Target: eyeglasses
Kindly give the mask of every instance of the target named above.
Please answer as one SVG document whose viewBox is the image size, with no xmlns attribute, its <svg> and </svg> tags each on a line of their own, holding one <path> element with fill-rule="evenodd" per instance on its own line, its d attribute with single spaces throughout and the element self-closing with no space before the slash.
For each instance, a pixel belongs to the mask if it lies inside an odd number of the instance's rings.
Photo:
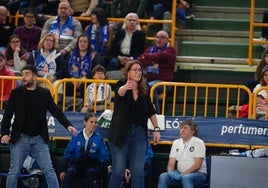
<svg viewBox="0 0 268 188">
<path fill-rule="evenodd" d="M 20 41 L 18 40 L 16 41 L 12 41 L 9 43 L 15 44 L 16 43 L 20 43 Z"/>
<path fill-rule="evenodd" d="M 141 73 L 142 71 L 142 69 L 130 69 L 130 70 L 135 72 L 136 73 Z"/>
<path fill-rule="evenodd" d="M 25 16 L 25 18 L 31 18 L 31 19 L 36 17 L 34 16 L 27 16 L 29 15 Z"/>
<path fill-rule="evenodd" d="M 54 42 L 54 40 L 49 39 L 45 39 L 46 42 Z"/>
<path fill-rule="evenodd" d="M 166 39 L 168 37 L 162 36 L 156 36 L 156 39 Z"/>
<path fill-rule="evenodd" d="M 134 19 L 127 19 L 127 21 L 132 22 L 136 22 L 138 20 Z"/>
</svg>

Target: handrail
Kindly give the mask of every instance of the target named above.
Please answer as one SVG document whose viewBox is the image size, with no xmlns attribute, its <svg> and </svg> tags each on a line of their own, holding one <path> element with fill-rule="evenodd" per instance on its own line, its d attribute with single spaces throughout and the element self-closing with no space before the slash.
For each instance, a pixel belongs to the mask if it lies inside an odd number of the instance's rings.
<svg viewBox="0 0 268 188">
<path fill-rule="evenodd" d="M 253 64 L 253 44 L 268 44 L 268 41 L 262 40 L 258 41 L 254 41 L 253 39 L 254 31 L 254 27 L 268 27 L 268 23 L 255 23 L 255 0 L 251 0 L 250 15 L 250 26 L 249 39 L 249 43 L 248 60 L 248 65 L 252 66 Z"/>
<path fill-rule="evenodd" d="M 268 96 L 268 86 L 264 86 L 262 87 L 261 87 L 254 91 L 254 93 L 252 95 L 253 101 L 254 101 L 252 105 L 252 118 L 255 119 L 256 119 L 257 113 L 257 103 L 256 103 L 258 96 L 259 92 L 264 91 L 262 90 L 266 91 L 267 95 L 265 96 Z M 265 118 L 268 119 L 268 112 L 266 112 Z"/>
<path fill-rule="evenodd" d="M 228 118 L 229 116 L 228 108 L 232 105 L 239 107 L 242 94 L 242 91 L 247 93 L 249 96 L 249 106 L 252 106 L 252 95 L 250 89 L 243 85 L 223 84 L 194 83 L 174 82 L 159 82 L 151 87 L 151 99 L 153 99 L 153 94 L 155 90 L 159 87 L 163 87 L 164 92 L 161 98 L 161 114 L 167 115 L 166 109 L 171 111 L 171 116 L 175 116 L 180 115 L 184 116 L 189 115 L 196 117 L 197 116 L 201 116 L 208 117 L 209 113 L 214 114 L 214 117 L 219 117 L 221 112 L 224 116 L 224 117 Z M 252 114 L 252 108 L 249 108 L 248 118 L 251 118 Z M 166 91 L 167 87 L 171 87 L 171 91 L 167 95 Z M 223 106 L 220 110 L 220 103 L 223 103 L 224 108 Z M 235 116 L 238 117 L 238 110 Z M 166 102 L 169 101 L 169 104 Z"/>
</svg>

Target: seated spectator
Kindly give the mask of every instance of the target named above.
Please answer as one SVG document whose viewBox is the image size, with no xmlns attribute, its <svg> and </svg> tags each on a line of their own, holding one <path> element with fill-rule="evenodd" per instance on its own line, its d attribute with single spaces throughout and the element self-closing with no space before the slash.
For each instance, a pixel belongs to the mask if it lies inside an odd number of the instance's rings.
<svg viewBox="0 0 268 188">
<path fill-rule="evenodd" d="M 14 34 L 17 34 L 20 38 L 21 42 L 21 46 L 24 48 L 28 51 L 37 50 L 37 46 L 39 42 L 42 29 L 41 28 L 34 25 L 35 23 L 37 14 L 36 13 L 33 9 L 27 8 L 24 12 L 24 23 L 26 23 L 22 26 L 19 26 L 15 29 Z"/>
<path fill-rule="evenodd" d="M 97 124 L 97 119 L 93 113 L 89 113 L 85 115 L 84 122 L 84 129 L 77 134 L 79 135 L 72 137 L 72 138 L 67 147 L 64 156 L 65 165 L 63 170 L 60 174 L 60 178 L 63 183 L 63 188 L 67 188 L 72 187 L 75 179 L 85 178 L 86 182 L 85 187 L 93 188 L 94 181 L 99 180 L 104 175 L 104 171 L 110 164 L 111 157 L 107 147 L 102 137 L 99 133 L 95 132 L 95 128 Z"/>
<path fill-rule="evenodd" d="M 91 16 L 93 9 L 96 8 L 99 3 L 99 0 L 89 0 L 91 1 L 87 0 L 65 0 L 70 3 L 70 5 L 72 8 L 73 12 L 73 16 Z"/>
<path fill-rule="evenodd" d="M 111 48 L 111 52 L 113 57 L 109 65 L 108 66 L 107 70 L 118 70 L 124 67 L 126 63 L 127 62 L 131 60 L 136 59 L 143 53 L 146 47 L 146 42 L 145 35 L 141 29 L 139 22 L 138 17 L 136 13 L 130 13 L 126 15 L 122 29 L 116 32 L 115 36 L 112 42 Z"/>
<path fill-rule="evenodd" d="M 59 3 L 58 10 L 58 14 L 55 18 L 51 18 L 46 21 L 43 27 L 41 35 L 41 38 L 43 38 L 45 34 L 50 33 L 51 33 L 56 36 L 56 41 L 58 45 L 62 55 L 65 55 L 74 50 L 77 39 L 82 33 L 82 30 L 81 23 L 76 19 L 71 16 L 71 8 L 69 3 L 65 1 Z"/>
<path fill-rule="evenodd" d="M 109 26 L 105 11 L 101 8 L 94 8 L 91 14 L 91 23 L 85 28 L 85 32 L 84 33 L 90 38 L 91 46 L 93 50 L 94 53 L 99 54 L 100 60 L 100 64 L 104 66 L 106 68 L 110 60 L 110 47 L 113 35 L 113 31 L 112 30 Z"/>
<path fill-rule="evenodd" d="M 68 70 L 67 77 L 70 78 L 84 79 L 92 77 L 91 76 L 91 72 L 92 70 L 99 62 L 98 54 L 94 54 L 91 48 L 90 40 L 87 35 L 82 35 L 78 37 L 78 41 L 77 42 L 76 47 L 71 53 L 67 61 L 68 61 Z M 81 94 L 76 96 L 83 98 L 84 94 L 84 84 L 80 83 L 76 83 L 76 90 Z M 73 83 L 69 83 L 67 84 L 66 95 L 68 96 L 72 96 L 74 95 L 73 90 L 74 85 Z"/>
<path fill-rule="evenodd" d="M 10 67 L 16 74 L 20 74 L 21 69 L 26 65 L 29 59 L 29 54 L 26 49 L 24 49 L 21 45 L 20 39 L 18 35 L 14 34 L 12 34 L 9 39 L 7 47 L 5 51 L 6 58 L 7 60 L 6 65 Z"/>
<path fill-rule="evenodd" d="M 8 14 L 7 8 L 4 6 L 0 6 L 0 37 L 1 35 L 0 44 L 0 51 L 5 50 L 8 44 L 8 40 L 9 38 L 12 34 L 15 28 L 15 26 L 13 24 L 9 23 L 8 22 L 7 16 Z"/>
<path fill-rule="evenodd" d="M 257 101 L 257 106 L 258 110 L 260 110 L 268 112 L 268 101 L 265 100 L 267 99 L 258 98 Z"/>
<path fill-rule="evenodd" d="M 190 4 L 186 1 L 182 0 L 178 0 L 176 11 L 176 18 L 180 20 L 181 22 L 185 22 L 187 18 L 188 19 L 196 17 L 193 15 L 188 16 L 186 15 L 187 11 L 187 9 L 191 8 L 190 7 Z"/>
<path fill-rule="evenodd" d="M 251 91 L 252 92 L 255 87 L 259 84 L 262 78 L 262 70 L 267 64 L 268 66 L 268 49 L 267 49 L 262 53 L 261 60 L 257 66 L 254 76 L 254 79 L 251 79 L 247 81 L 246 85 Z M 249 97 L 247 93 L 243 93 L 242 98 L 241 104 L 248 104 L 249 100 Z"/>
<path fill-rule="evenodd" d="M 62 79 L 66 77 L 67 66 L 65 65 L 67 64 L 64 58 L 61 54 L 57 49 L 57 45 L 56 40 L 54 35 L 50 33 L 48 33 L 41 39 L 38 45 L 38 50 L 33 51 L 30 56 L 29 62 L 28 63 L 36 66 L 36 67 L 38 71 L 38 76 L 43 77 L 44 77 L 50 80 L 51 82 L 56 84 L 56 80 Z"/>
<path fill-rule="evenodd" d="M 198 132 L 198 128 L 196 124 L 191 120 L 186 120 L 180 124 L 180 138 L 174 141 L 170 150 L 169 159 L 167 167 L 167 172 L 163 173 L 159 176 L 158 188 L 167 188 L 171 185 L 177 185 L 181 184 L 183 188 L 197 186 L 203 183 L 205 184 L 207 171 L 205 158 L 206 152 L 206 148 L 204 142 L 200 139 L 196 137 Z M 177 171 L 174 167 L 177 162 Z"/>
<path fill-rule="evenodd" d="M 145 14 L 146 10 L 147 0 L 138 0 L 140 1 L 134 0 L 127 0 L 129 1 L 121 0 L 113 0 L 111 6 L 111 17 L 120 17 L 118 18 L 126 17 L 129 13 L 133 12 L 137 13 L 137 17 L 141 18 L 145 18 Z M 117 11 L 118 9 L 119 7 L 119 11 Z"/>
<path fill-rule="evenodd" d="M 104 111 L 105 109 L 109 109 L 109 107 L 111 100 L 111 96 L 112 92 L 111 87 L 109 84 L 103 83 L 92 83 L 87 87 L 86 94 L 86 101 L 85 106 L 82 110 L 82 112 L 95 112 L 100 113 Z M 100 65 L 98 65 L 94 67 L 92 71 L 92 75 L 93 79 L 100 80 L 104 80 L 105 78 L 106 71 L 104 67 Z"/>
<path fill-rule="evenodd" d="M 147 73 L 147 79 L 148 83 L 151 87 L 155 84 L 162 81 L 169 81 L 169 82 L 173 81 L 173 75 L 176 59 L 176 51 L 174 47 L 170 46 L 170 44 L 168 41 L 169 37 L 167 32 L 163 30 L 161 30 L 157 33 L 155 41 L 155 45 L 146 49 L 144 53 L 140 55 L 139 60 Z M 157 88 L 154 92 L 154 96 L 153 100 L 156 110 L 159 115 L 160 112 L 160 107 L 158 97 L 162 92 L 163 94 L 163 88 L 162 86 Z M 169 91 L 172 89 L 169 87 L 167 87 L 167 91 Z"/>
<path fill-rule="evenodd" d="M 3 104 L 3 109 L 5 109 L 6 105 L 7 102 L 10 96 L 12 89 L 16 87 L 16 86 L 15 82 L 11 80 L 5 79 L 3 82 L 1 79 L 0 84 L 0 91 L 3 91 L 3 94 L 0 95 L 0 100 Z M 0 52 L 0 76 L 15 76 L 13 72 L 6 65 L 6 59 L 4 53 Z"/>
<path fill-rule="evenodd" d="M 253 88 L 253 93 L 254 93 L 260 88 L 266 86 L 268 86 L 268 65 L 267 65 L 262 69 L 261 73 L 261 77 L 260 84 L 256 85 L 254 89 Z M 268 92 L 268 91 L 264 90 L 262 90 L 258 93 L 258 97 L 263 99 L 267 99 L 268 95 L 267 96 Z M 265 111 L 257 110 L 257 119 L 263 119 L 266 113 Z"/>
</svg>

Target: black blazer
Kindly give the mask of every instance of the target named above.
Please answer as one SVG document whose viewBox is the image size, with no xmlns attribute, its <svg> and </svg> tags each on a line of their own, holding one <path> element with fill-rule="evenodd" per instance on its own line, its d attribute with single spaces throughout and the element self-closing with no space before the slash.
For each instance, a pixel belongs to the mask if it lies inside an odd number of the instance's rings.
<svg viewBox="0 0 268 188">
<path fill-rule="evenodd" d="M 1 127 L 1 135 L 9 135 L 10 131 L 11 121 L 14 113 L 14 121 L 12 125 L 11 138 L 10 142 L 14 144 L 20 137 L 20 136 L 25 119 L 26 115 L 26 108 L 25 110 L 26 103 L 25 99 L 26 95 L 26 89 L 24 86 L 20 86 L 20 87 L 13 89 L 10 96 L 8 103 L 3 116 Z M 49 90 L 41 87 L 37 85 L 36 91 L 37 89 L 37 98 L 39 98 L 40 103 L 36 105 L 38 105 L 38 109 L 34 109 L 38 112 L 40 122 L 41 136 L 46 143 L 48 143 L 49 139 L 47 121 L 46 116 L 48 111 L 66 128 L 72 125 L 63 113 L 54 102 L 51 95 Z"/>
<path fill-rule="evenodd" d="M 135 30 L 133 33 L 131 40 L 130 49 L 129 55 L 126 56 L 131 57 L 132 57 L 135 59 L 136 59 L 145 51 L 146 45 L 146 40 L 145 35 L 143 31 Z M 125 55 L 127 54 L 122 54 L 120 48 L 122 42 L 126 34 L 125 30 L 123 28 L 116 33 L 115 37 L 112 42 L 111 47 L 111 52 L 114 58 L 120 55 Z"/>
<path fill-rule="evenodd" d="M 140 102 L 136 109 L 133 104 L 133 94 L 131 90 L 128 90 L 122 98 L 118 93 L 119 88 L 126 83 L 127 79 L 123 79 L 118 81 L 115 87 L 115 93 L 114 110 L 113 115 L 111 121 L 110 127 L 108 131 L 108 138 L 111 142 L 120 147 L 122 147 L 128 131 L 131 127 L 133 122 L 132 121 L 131 116 L 132 118 L 132 113 L 135 109 L 136 110 L 140 111 L 140 114 L 142 114 L 142 120 L 141 125 L 144 129 L 144 134 L 148 135 L 147 134 L 147 126 L 148 118 L 149 118 L 156 113 L 156 112 L 151 101 L 149 94 L 150 92 L 145 96 L 139 96 L 140 98 Z"/>
</svg>

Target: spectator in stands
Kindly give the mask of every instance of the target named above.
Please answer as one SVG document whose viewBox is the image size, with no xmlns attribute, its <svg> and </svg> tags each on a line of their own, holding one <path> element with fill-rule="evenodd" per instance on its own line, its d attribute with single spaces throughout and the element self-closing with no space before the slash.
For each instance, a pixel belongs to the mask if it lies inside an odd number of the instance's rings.
<svg viewBox="0 0 268 188">
<path fill-rule="evenodd" d="M 59 188 L 59 185 L 55 171 L 53 168 L 48 146 L 49 138 L 47 119 L 47 111 L 49 111 L 68 131 L 74 135 L 76 135 L 77 131 L 54 102 L 49 90 L 48 90 L 37 85 L 37 75 L 38 73 L 36 67 L 32 65 L 27 65 L 21 69 L 22 75 L 23 85 L 12 90 L 2 121 L 1 128 L 1 142 L 8 144 L 10 141 L 10 154 L 11 158 L 9 171 L 6 186 L 8 188 L 16 188 L 18 180 L 22 167 L 24 161 L 27 156 L 30 155 L 36 160 L 45 176 L 48 188 Z M 13 120 L 13 114 L 16 114 L 15 118 Z M 11 124 L 12 126 L 12 132 L 10 133 Z"/>
<path fill-rule="evenodd" d="M 251 91 L 252 92 L 255 87 L 259 84 L 262 78 L 262 70 L 267 64 L 268 66 L 268 49 L 267 49 L 263 51 L 261 58 L 261 60 L 257 66 L 254 77 L 254 79 L 251 79 L 247 81 L 246 85 Z M 241 103 L 244 104 L 248 104 L 249 97 L 247 93 L 243 93 L 242 99 Z"/>
<path fill-rule="evenodd" d="M 173 75 L 176 59 L 176 51 L 174 47 L 170 46 L 168 33 L 163 30 L 161 30 L 157 33 L 155 41 L 155 45 L 146 49 L 144 53 L 140 55 L 139 60 L 147 73 L 147 80 L 151 88 L 154 84 L 155 84 L 162 81 L 167 81 L 171 82 L 173 79 Z M 156 108 L 157 113 L 160 113 L 160 109 L 158 97 L 162 92 L 163 94 L 163 87 L 159 87 L 155 90 L 154 95 L 154 104 Z M 171 90 L 171 88 L 167 86 L 167 92 Z"/>
<path fill-rule="evenodd" d="M 168 188 L 169 185 L 176 185 L 181 184 L 183 188 L 193 187 L 205 183 L 207 171 L 205 158 L 206 152 L 206 148 L 204 142 L 200 139 L 196 137 L 198 130 L 196 123 L 191 120 L 186 120 L 180 124 L 180 138 L 174 141 L 171 148 L 167 168 L 167 172 L 161 174 L 159 178 L 158 184 L 158 188 Z M 177 161 L 177 170 L 174 169 L 175 165 Z"/>
<path fill-rule="evenodd" d="M 20 74 L 21 69 L 26 65 L 29 59 L 29 54 L 26 49 L 24 49 L 21 45 L 20 39 L 18 35 L 14 34 L 12 34 L 8 40 L 8 44 L 7 47 L 5 51 L 7 61 L 6 64 L 8 66 L 16 73 Z"/>
<path fill-rule="evenodd" d="M 138 0 L 140 1 L 134 0 L 127 0 L 129 1 L 121 0 L 113 0 L 111 6 L 111 17 L 118 17 L 120 18 L 128 16 L 126 15 L 132 12 L 134 13 L 135 12 L 139 18 L 145 18 L 146 7 L 147 5 L 147 0 Z M 117 9 L 119 8 L 120 9 L 119 12 L 119 14 L 116 13 L 118 13 Z"/>
<path fill-rule="evenodd" d="M 112 92 L 111 87 L 109 84 L 96 82 L 97 83 L 92 83 L 87 87 L 86 94 L 86 101 L 85 106 L 82 110 L 82 112 L 95 112 L 100 113 L 104 111 L 106 109 L 108 109 L 111 101 L 111 96 Z M 96 65 L 92 70 L 92 75 L 93 79 L 100 80 L 104 80 L 106 75 L 106 71 L 104 67 L 100 65 Z"/>
<path fill-rule="evenodd" d="M 71 188 L 75 179 L 81 178 L 85 177 L 86 181 L 85 187 L 90 188 L 94 188 L 94 181 L 98 180 L 104 175 L 104 171 L 110 164 L 110 154 L 108 149 L 102 137 L 99 133 L 95 132 L 95 128 L 97 124 L 97 120 L 96 116 L 92 113 L 86 113 L 84 120 L 84 129 L 78 133 L 78 135 L 72 138 L 67 147 L 64 156 L 65 163 L 63 171 L 60 174 L 60 178 L 63 182 L 63 188 Z"/>
<path fill-rule="evenodd" d="M 20 38 L 21 42 L 21 46 L 30 52 L 30 51 L 37 50 L 37 46 L 39 42 L 42 29 L 41 28 L 34 25 L 35 23 L 36 18 L 37 14 L 36 13 L 33 9 L 27 8 L 26 8 L 23 15 L 24 15 L 24 26 L 19 26 L 15 29 L 14 34 L 17 34 Z"/>
<path fill-rule="evenodd" d="M 257 106 L 258 110 L 262 110 L 268 112 L 268 101 L 265 100 L 267 99 L 258 98 L 257 101 Z"/>
<path fill-rule="evenodd" d="M 3 109 L 5 109 L 6 105 L 11 93 L 12 88 L 15 88 L 16 86 L 15 82 L 11 81 L 13 80 L 4 79 L 3 83 L 1 79 L 0 84 L 0 89 L 1 93 L 3 90 L 3 94 L 1 94 L 0 99 L 3 104 Z M 4 64 L 6 64 L 6 60 L 5 56 L 3 52 L 0 52 L 0 76 L 14 76 L 13 70 L 12 72 L 10 69 Z"/>
<path fill-rule="evenodd" d="M 113 170 L 109 185 L 110 188 L 120 187 L 126 167 L 127 160 L 129 159 L 130 163 L 131 179 L 131 183 L 132 187 L 144 188 L 144 177 L 143 179 L 145 158 L 147 153 L 147 122 L 149 117 L 154 127 L 153 140 L 156 145 L 160 139 L 160 134 L 155 111 L 149 95 L 149 87 L 144 79 L 142 67 L 140 63 L 136 60 L 127 63 L 125 69 L 124 78 L 117 82 L 115 88 L 115 100 L 114 110 L 108 134 L 108 142 L 112 157 Z"/>
<path fill-rule="evenodd" d="M 60 3 L 59 2 L 58 10 L 58 14 L 55 18 L 51 18 L 46 21 L 43 27 L 41 35 L 41 38 L 43 38 L 45 34 L 50 33 L 52 33 L 56 38 L 56 42 L 57 42 L 59 46 L 59 50 L 60 50 L 62 55 L 65 55 L 72 51 L 75 47 L 76 41 L 77 43 L 77 38 L 82 34 L 82 30 L 81 23 L 77 20 L 71 16 L 71 8 L 69 3 L 65 1 L 64 1 Z"/>
<path fill-rule="evenodd" d="M 91 19 L 91 23 L 85 28 L 85 32 L 84 32 L 90 39 L 91 46 L 94 54 L 99 54 L 100 60 L 100 64 L 104 66 L 106 68 L 110 60 L 110 48 L 113 35 L 113 31 L 112 30 L 109 26 L 105 11 L 101 8 L 96 8 L 92 10 Z"/>
<path fill-rule="evenodd" d="M 266 66 L 262 69 L 261 74 L 261 79 L 259 84 L 255 86 L 254 90 L 253 88 L 253 93 L 254 93 L 260 88 L 266 86 L 268 86 L 268 65 L 264 65 Z M 258 93 L 258 97 L 260 98 L 267 99 L 268 95 L 267 96 L 267 92 L 266 90 L 262 90 Z M 264 117 L 266 113 L 264 111 L 258 110 L 257 111 L 257 119 L 260 119 L 264 118 Z"/>
<path fill-rule="evenodd" d="M 160 20 L 164 19 L 164 14 L 165 12 L 169 12 L 170 20 L 171 18 L 170 12 L 172 11 L 172 0 L 148 0 L 147 11 L 146 9 L 147 16 L 149 19 L 150 20 L 160 19 Z M 147 29 L 146 36 L 155 36 L 158 30 L 162 29 L 162 24 L 150 23 L 149 21 Z M 164 24 L 168 26 L 169 29 L 171 24 Z M 151 45 L 151 41 L 148 41 L 149 45 Z M 167 30 L 170 31 L 170 30 L 171 29 Z"/>
<path fill-rule="evenodd" d="M 9 23 L 8 22 L 7 16 L 8 14 L 7 8 L 4 6 L 0 6 L 0 37 L 1 35 L 0 44 L 0 51 L 5 50 L 7 46 L 9 37 L 11 36 L 15 28 L 15 26 L 13 24 Z"/>
<path fill-rule="evenodd" d="M 36 66 L 36 67 L 38 71 L 38 76 L 47 78 L 48 79 L 53 83 L 57 83 L 54 81 L 65 78 L 66 76 L 67 67 L 65 59 L 57 49 L 57 45 L 56 40 L 54 35 L 50 33 L 48 33 L 41 39 L 38 45 L 38 50 L 33 51 L 30 56 L 29 62 L 28 63 Z"/>
<path fill-rule="evenodd" d="M 124 67 L 126 63 L 127 62 L 131 60 L 136 59 L 143 53 L 146 47 L 146 41 L 144 32 L 142 31 L 139 23 L 137 14 L 135 13 L 130 13 L 126 15 L 122 29 L 116 32 L 115 36 L 112 42 L 111 48 L 111 52 L 113 57 L 107 69 L 110 70 L 118 70 Z"/>
<path fill-rule="evenodd" d="M 78 38 L 77 42 L 76 47 L 71 53 L 68 59 L 68 70 L 67 77 L 69 78 L 86 79 L 91 77 L 91 72 L 94 67 L 98 64 L 99 64 L 99 59 L 98 54 L 94 54 L 91 47 L 90 40 L 87 35 L 81 34 Z M 77 96 L 83 98 L 84 94 L 84 85 L 81 83 L 77 83 L 76 86 L 77 91 L 81 94 Z M 73 89 L 74 85 L 72 83 L 68 83 L 67 85 L 66 94 L 68 96 L 73 96 Z"/>
<path fill-rule="evenodd" d="M 190 7 L 190 4 L 186 1 L 182 0 L 178 0 L 176 11 L 176 18 L 183 22 L 185 22 L 187 18 L 188 19 L 195 18 L 195 16 L 191 14 L 192 15 L 187 16 L 186 13 L 187 15 L 187 9 L 191 8 Z"/>
<path fill-rule="evenodd" d="M 68 2 L 69 2 L 72 8 L 73 12 L 73 16 L 89 16 L 87 17 L 91 16 L 93 9 L 97 7 L 99 3 L 99 0 L 64 0 Z"/>
</svg>

